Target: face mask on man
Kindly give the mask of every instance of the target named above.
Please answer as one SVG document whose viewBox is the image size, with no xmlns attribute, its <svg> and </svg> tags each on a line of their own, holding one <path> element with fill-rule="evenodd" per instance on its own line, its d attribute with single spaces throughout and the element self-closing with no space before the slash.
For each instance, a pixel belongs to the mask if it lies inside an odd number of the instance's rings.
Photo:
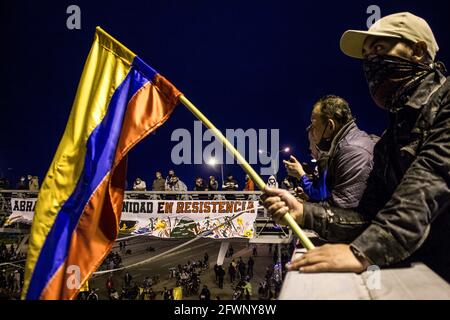
<svg viewBox="0 0 450 320">
<path fill-rule="evenodd" d="M 315 146 L 318 151 L 319 155 L 325 152 L 327 152 L 331 149 L 332 139 L 333 138 L 325 138 L 324 135 L 328 127 L 328 121 L 327 124 L 324 129 L 321 136 L 319 143 Z"/>
<path fill-rule="evenodd" d="M 402 98 L 406 97 L 409 93 L 419 85 L 426 76 L 435 71 L 435 66 L 413 61 L 403 58 L 386 55 L 384 56 L 375 56 L 364 60 L 364 71 L 368 84 L 371 95 L 377 105 L 384 109 L 390 110 L 394 108 L 396 104 L 402 103 Z"/>
</svg>

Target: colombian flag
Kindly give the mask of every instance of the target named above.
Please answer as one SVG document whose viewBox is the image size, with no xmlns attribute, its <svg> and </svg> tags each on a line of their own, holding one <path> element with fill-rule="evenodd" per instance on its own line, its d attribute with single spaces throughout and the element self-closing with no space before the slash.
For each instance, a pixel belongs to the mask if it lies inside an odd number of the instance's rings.
<svg viewBox="0 0 450 320">
<path fill-rule="evenodd" d="M 110 250 L 117 236 L 122 208 L 126 170 L 126 156 L 130 149 L 165 122 L 173 111 L 181 94 L 174 86 L 138 57 L 100 28 L 96 28 L 94 41 L 82 74 L 74 104 L 63 136 L 38 196 L 29 244 L 22 299 L 73 299 L 92 273 L 97 269 Z"/>
</svg>

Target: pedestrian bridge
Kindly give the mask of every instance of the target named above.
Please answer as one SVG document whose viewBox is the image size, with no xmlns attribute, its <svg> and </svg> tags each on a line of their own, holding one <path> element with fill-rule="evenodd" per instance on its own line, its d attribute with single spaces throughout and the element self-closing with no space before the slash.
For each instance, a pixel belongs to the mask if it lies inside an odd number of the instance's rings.
<svg viewBox="0 0 450 320">
<path fill-rule="evenodd" d="M 221 201 L 253 201 L 258 203 L 257 216 L 254 225 L 255 232 L 250 242 L 253 243 L 288 243 L 293 238 L 289 228 L 276 225 L 272 219 L 267 214 L 266 210 L 262 207 L 260 198 L 263 192 L 257 191 L 250 192 L 244 191 L 233 192 L 225 191 L 205 192 L 187 191 L 183 192 L 169 191 L 162 192 L 148 191 L 126 191 L 124 200 L 167 200 L 196 201 L 200 200 Z M 30 218 L 27 223 L 22 220 L 7 227 L 2 228 L 4 223 L 12 213 L 11 199 L 19 199 L 27 200 L 27 206 L 37 198 L 38 193 L 25 190 L 0 190 L 0 233 L 28 233 L 31 222 Z"/>
</svg>

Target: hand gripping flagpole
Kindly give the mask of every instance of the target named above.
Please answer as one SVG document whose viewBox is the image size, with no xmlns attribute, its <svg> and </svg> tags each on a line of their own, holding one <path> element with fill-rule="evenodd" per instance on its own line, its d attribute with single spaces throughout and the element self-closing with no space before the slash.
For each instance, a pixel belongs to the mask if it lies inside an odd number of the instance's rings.
<svg viewBox="0 0 450 320">
<path fill-rule="evenodd" d="M 222 133 L 216 128 L 202 112 L 198 109 L 183 95 L 179 96 L 179 101 L 189 109 L 207 128 L 211 130 L 214 134 L 222 143 L 233 155 L 244 170 L 251 178 L 256 184 L 260 190 L 264 191 L 266 184 L 234 146 L 230 143 Z M 303 246 L 308 250 L 314 249 L 314 246 L 310 240 L 291 215 L 288 213 L 283 216 L 285 221 L 299 238 Z"/>
</svg>

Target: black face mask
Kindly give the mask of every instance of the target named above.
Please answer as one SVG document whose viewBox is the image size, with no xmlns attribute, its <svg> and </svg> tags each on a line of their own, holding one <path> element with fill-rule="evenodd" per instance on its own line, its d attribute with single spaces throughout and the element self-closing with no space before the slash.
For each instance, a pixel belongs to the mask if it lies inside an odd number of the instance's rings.
<svg viewBox="0 0 450 320">
<path fill-rule="evenodd" d="M 364 71 L 368 84 L 371 95 L 377 105 L 384 109 L 393 110 L 396 105 L 400 105 L 407 102 L 405 99 L 412 91 L 417 88 L 424 79 L 427 76 L 435 70 L 435 67 L 423 63 L 411 61 L 405 58 L 389 56 L 376 56 L 364 60 Z"/>
<path fill-rule="evenodd" d="M 328 152 L 331 148 L 332 142 L 332 138 L 324 138 L 325 131 L 326 131 L 328 127 L 328 122 L 324 130 L 323 131 L 321 138 L 319 142 L 316 146 L 316 148 L 319 152 L 319 154 L 324 152 Z"/>
</svg>

